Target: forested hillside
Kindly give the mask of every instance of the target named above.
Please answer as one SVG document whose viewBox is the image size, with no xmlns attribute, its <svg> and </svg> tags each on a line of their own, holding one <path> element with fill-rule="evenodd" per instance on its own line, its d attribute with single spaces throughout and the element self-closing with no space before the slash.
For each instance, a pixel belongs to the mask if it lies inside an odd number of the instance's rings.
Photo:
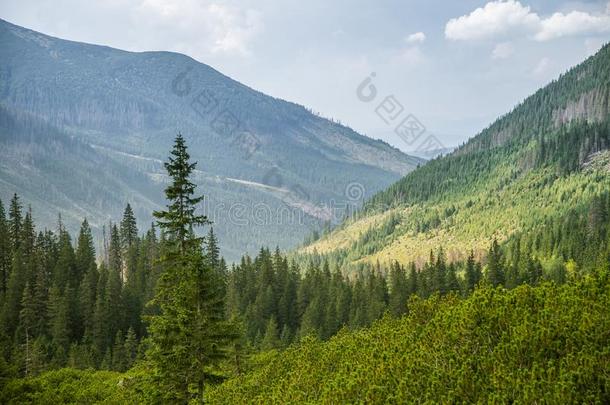
<svg viewBox="0 0 610 405">
<path fill-rule="evenodd" d="M 433 252 L 419 271 L 413 263 L 408 269 L 395 262 L 390 268 L 365 266 L 358 275 L 350 275 L 324 261 L 312 260 L 304 270 L 280 253 L 261 249 L 257 258 L 244 257 L 239 265 L 228 269 L 218 254 L 218 241 L 211 229 L 205 239 L 205 265 L 222 279 L 226 315 L 239 332 L 214 377 L 228 382 L 209 389 L 208 397 L 212 403 L 305 401 L 329 401 L 350 402 L 362 397 L 375 402 L 423 397 L 436 402 L 456 398 L 467 400 L 523 400 L 545 396 L 600 401 L 607 397 L 608 288 L 610 199 L 607 194 L 595 202 L 585 220 L 570 223 L 571 237 L 514 239 L 503 247 L 492 240 L 483 265 L 471 254 L 466 261 L 448 263 L 443 249 Z M 60 223 L 58 231 L 35 232 L 31 212 L 24 212 L 16 195 L 6 209 L 0 204 L 0 244 L 2 348 L 0 381 L 4 386 L 0 399 L 10 403 L 22 402 L 127 400 L 154 401 L 155 383 L 150 371 L 147 316 L 158 314 L 158 306 L 148 304 L 155 295 L 157 280 L 169 268 L 160 259 L 172 248 L 165 235 L 152 228 L 140 236 L 130 206 L 119 223 L 111 225 L 103 262 L 97 266 L 88 223 L 83 222 L 79 236 L 73 239 Z M 557 259 L 547 266 L 531 254 L 531 246 L 551 240 L 574 255 L 566 262 Z M 106 372 L 78 371 L 86 369 L 111 370 Z M 310 370 L 304 374 L 294 374 L 293 370 Z M 516 366 L 520 373 L 505 373 Z M 434 389 L 449 384 L 450 390 Z"/>
<path fill-rule="evenodd" d="M 150 402 L 206 399 L 214 403 L 305 401 L 401 401 L 419 396 L 435 402 L 458 398 L 469 401 L 525 400 L 546 395 L 598 402 L 607 400 L 607 290 L 610 252 L 610 194 L 607 189 L 588 203 L 568 210 L 563 222 L 542 222 L 538 232 L 516 233 L 504 244 L 491 239 L 481 262 L 472 251 L 465 260 L 449 261 L 444 247 L 431 251 L 424 265 L 362 265 L 357 273 L 317 255 L 293 258 L 262 248 L 256 258 L 245 257 L 229 269 L 219 254 L 219 243 L 211 227 L 203 240 L 195 235 L 193 226 L 210 223 L 194 209 L 202 197 L 193 197 L 195 184 L 188 180 L 196 165 L 189 163 L 183 137 L 179 136 L 166 167 L 173 181 L 166 189 L 167 210 L 154 212 L 160 229 L 153 227 L 141 234 L 130 204 L 126 206 L 122 221 L 109 225 L 100 263 L 96 263 L 90 228 L 85 219 L 77 237 L 72 238 L 59 217 L 56 231 L 36 230 L 31 209 L 26 210 L 16 194 L 5 207 L 0 201 L 0 316 L 2 347 L 0 365 L 1 401 L 11 403 L 129 401 Z"/>
<path fill-rule="evenodd" d="M 301 252 L 326 254 L 341 264 L 364 261 L 373 263 L 377 260 L 386 263 L 396 260 L 406 263 L 414 261 L 421 265 L 430 250 L 443 245 L 446 249 L 450 260 L 463 259 L 472 248 L 480 258 L 491 238 L 502 241 L 521 233 L 552 233 L 554 239 L 570 236 L 558 233 L 560 228 L 570 229 L 568 224 L 587 214 L 587 207 L 609 187 L 608 150 L 610 143 L 610 45 L 606 45 L 596 54 L 533 95 L 450 155 L 435 159 L 370 199 L 363 212 L 340 226 L 332 233 L 304 248 Z M 570 256 L 565 250 L 537 244 L 531 247 L 534 254 Z"/>
</svg>

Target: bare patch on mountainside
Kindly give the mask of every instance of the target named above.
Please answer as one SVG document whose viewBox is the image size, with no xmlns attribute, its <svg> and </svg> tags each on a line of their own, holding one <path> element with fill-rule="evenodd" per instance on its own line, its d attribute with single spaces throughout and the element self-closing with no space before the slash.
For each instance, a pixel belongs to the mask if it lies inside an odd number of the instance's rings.
<svg viewBox="0 0 610 405">
<path fill-rule="evenodd" d="M 566 103 L 565 107 L 554 110 L 552 114 L 553 122 L 556 127 L 569 123 L 574 120 L 584 120 L 590 123 L 595 122 L 601 122 L 610 114 L 610 110 L 608 100 L 610 93 L 610 89 L 606 88 L 597 88 L 584 93 L 576 100 L 571 100 Z"/>
<path fill-rule="evenodd" d="M 597 152 L 588 156 L 582 166 L 583 171 L 592 171 L 599 170 L 604 171 L 610 173 L 610 153 L 609 149 L 604 151 Z"/>
</svg>

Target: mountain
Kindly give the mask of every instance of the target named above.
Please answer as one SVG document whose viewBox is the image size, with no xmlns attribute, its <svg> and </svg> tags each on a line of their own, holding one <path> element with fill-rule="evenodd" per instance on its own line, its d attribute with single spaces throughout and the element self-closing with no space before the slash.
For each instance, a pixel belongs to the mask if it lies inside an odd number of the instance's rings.
<svg viewBox="0 0 610 405">
<path fill-rule="evenodd" d="M 75 230 L 79 219 L 86 216 L 97 232 L 111 218 L 118 218 L 127 202 L 131 203 L 142 227 L 152 220 L 150 211 L 162 207 L 162 191 L 166 179 L 162 163 L 177 132 L 185 136 L 194 160 L 198 161 L 197 183 L 206 197 L 205 209 L 223 243 L 223 253 L 232 259 L 263 244 L 290 248 L 322 223 L 336 221 L 331 203 L 357 205 L 361 199 L 346 198 L 345 189 L 356 183 L 359 196 L 369 196 L 389 185 L 422 163 L 422 159 L 409 156 L 383 142 L 366 137 L 344 126 L 313 114 L 304 107 L 262 94 L 185 55 L 168 52 L 130 52 L 55 38 L 0 20 L 0 111 L 2 122 L 0 129 L 0 199 L 7 201 L 14 192 L 21 193 L 45 225 L 54 227 L 60 212 L 70 230 Z"/>
<path fill-rule="evenodd" d="M 598 209 L 600 197 L 610 189 L 610 45 L 606 45 L 599 52 L 532 95 L 449 155 L 436 158 L 368 200 L 363 210 L 315 242 L 300 250 L 305 255 L 320 254 L 333 258 L 340 263 L 380 262 L 385 263 L 395 260 L 405 263 L 413 261 L 421 265 L 433 250 L 443 246 L 450 261 L 464 259 L 471 249 L 481 258 L 494 238 L 506 243 L 528 243 L 531 251 L 547 257 L 558 255 L 570 258 L 570 252 L 562 251 L 567 238 L 580 239 L 580 244 L 586 243 L 588 235 L 580 233 L 576 224 L 585 223 L 584 229 L 593 229 L 605 214 L 603 209 Z"/>
</svg>

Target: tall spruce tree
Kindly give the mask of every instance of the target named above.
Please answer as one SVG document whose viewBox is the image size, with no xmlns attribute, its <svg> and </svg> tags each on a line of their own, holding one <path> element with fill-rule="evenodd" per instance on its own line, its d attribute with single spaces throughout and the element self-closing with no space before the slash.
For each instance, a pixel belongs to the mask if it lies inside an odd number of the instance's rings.
<svg viewBox="0 0 610 405">
<path fill-rule="evenodd" d="M 166 210 L 154 212 L 160 226 L 167 236 L 167 249 L 161 260 L 164 268 L 158 282 L 156 294 L 153 303 L 159 306 L 160 314 L 148 317 L 151 346 L 147 354 L 154 365 L 154 376 L 158 384 L 160 394 L 166 401 L 185 402 L 190 400 L 203 401 L 204 384 L 218 379 L 217 364 L 227 356 L 227 347 L 236 336 L 232 327 L 225 319 L 221 280 L 218 275 L 206 262 L 202 247 L 202 240 L 192 232 L 196 227 L 209 223 L 206 217 L 196 213 L 196 205 L 203 200 L 203 196 L 195 196 L 196 185 L 189 179 L 197 163 L 191 163 L 184 138 L 179 134 L 176 138 L 169 160 L 165 166 L 172 181 L 165 191 L 169 203 Z"/>
<path fill-rule="evenodd" d="M 489 283 L 493 286 L 503 285 L 505 281 L 504 256 L 496 239 L 494 239 L 488 253 L 487 260 L 488 260 L 487 267 L 487 279 Z"/>
<path fill-rule="evenodd" d="M 468 292 L 472 291 L 480 280 L 481 278 L 481 274 L 480 269 L 477 265 L 474 255 L 474 251 L 471 251 L 467 259 L 465 273 L 464 275 L 465 279 L 465 287 Z"/>
<path fill-rule="evenodd" d="M 210 227 L 210 230 L 206 239 L 206 260 L 212 269 L 218 270 L 220 263 L 220 254 L 218 245 L 218 241 L 215 235 L 212 227 Z"/>
<path fill-rule="evenodd" d="M 12 199 L 11 199 L 8 216 L 9 220 L 9 233 L 11 248 L 15 252 L 19 247 L 21 238 L 22 216 L 22 208 L 21 203 L 17 194 L 15 193 Z"/>
<path fill-rule="evenodd" d="M 121 243 L 124 249 L 126 250 L 134 244 L 137 240 L 138 232 L 135 216 L 132 209 L 130 204 L 128 203 L 124 211 L 123 218 L 120 224 L 120 229 Z"/>
<path fill-rule="evenodd" d="M 96 271 L 95 250 L 93 244 L 93 239 L 90 227 L 86 218 L 82 223 L 77 241 L 77 245 L 75 254 L 76 272 L 79 283 L 88 272 Z"/>
<path fill-rule="evenodd" d="M 9 228 L 4 207 L 0 199 L 0 305 L 1 305 L 7 286 L 11 263 L 10 241 L 9 234 Z"/>
<path fill-rule="evenodd" d="M 70 335 L 69 326 L 69 306 L 67 294 L 63 295 L 58 286 L 54 286 L 50 289 L 48 305 L 49 321 L 49 326 L 51 338 L 51 348 L 53 365 L 57 367 L 63 367 L 67 360 Z"/>
</svg>

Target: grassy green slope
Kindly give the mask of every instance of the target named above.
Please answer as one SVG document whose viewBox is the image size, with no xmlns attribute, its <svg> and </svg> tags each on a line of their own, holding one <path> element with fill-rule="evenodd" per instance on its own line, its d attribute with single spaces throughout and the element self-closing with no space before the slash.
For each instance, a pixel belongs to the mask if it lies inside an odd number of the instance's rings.
<svg viewBox="0 0 610 405">
<path fill-rule="evenodd" d="M 516 232 L 529 230 L 546 218 L 561 216 L 569 209 L 584 203 L 602 191 L 610 189 L 610 174 L 606 164 L 610 135 L 610 46 L 606 45 L 598 53 L 533 95 L 450 155 L 436 159 L 408 175 L 370 200 L 362 213 L 346 222 L 333 232 L 301 250 L 305 253 L 318 252 L 333 255 L 345 262 L 398 260 L 402 262 L 423 260 L 430 250 L 442 245 L 448 249 L 450 259 L 462 258 L 469 249 L 484 250 L 493 236 L 503 240 Z"/>
</svg>

